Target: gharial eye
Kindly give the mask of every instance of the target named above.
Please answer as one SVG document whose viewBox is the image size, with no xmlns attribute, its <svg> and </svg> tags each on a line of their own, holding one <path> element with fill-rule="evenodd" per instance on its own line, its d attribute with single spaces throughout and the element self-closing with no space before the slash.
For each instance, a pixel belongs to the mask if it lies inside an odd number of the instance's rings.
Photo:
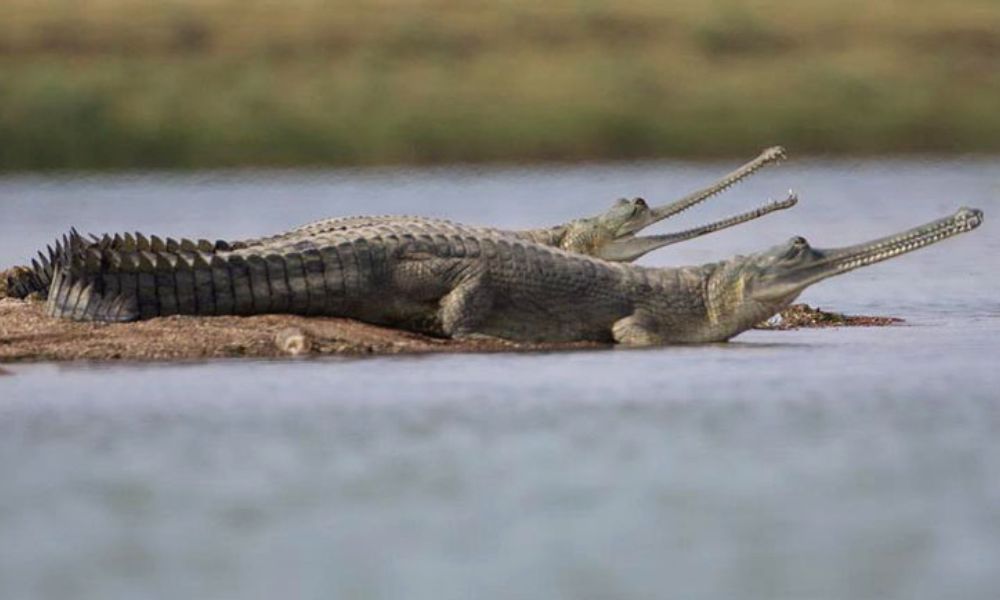
<svg viewBox="0 0 1000 600">
<path fill-rule="evenodd" d="M 642 209 L 648 208 L 648 204 L 647 203 L 643 198 L 639 197 L 635 198 L 634 203 L 635 207 L 640 208 L 644 208 Z"/>
<path fill-rule="evenodd" d="M 800 236 L 796 236 L 791 238 L 790 238 L 783 253 L 783 258 L 788 259 L 795 259 L 803 254 L 809 247 L 809 245 L 806 239 Z"/>
</svg>

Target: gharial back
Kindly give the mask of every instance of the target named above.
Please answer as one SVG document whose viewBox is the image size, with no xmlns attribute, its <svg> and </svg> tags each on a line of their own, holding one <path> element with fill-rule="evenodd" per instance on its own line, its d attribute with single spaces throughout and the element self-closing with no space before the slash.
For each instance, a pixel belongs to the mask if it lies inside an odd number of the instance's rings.
<svg viewBox="0 0 1000 600">
<path fill-rule="evenodd" d="M 336 247 L 333 272 L 339 272 L 337 257 L 345 264 L 344 273 L 360 272 L 361 289 L 344 286 L 344 298 L 362 299 L 350 304 L 348 315 L 371 321 L 407 326 L 414 313 L 433 320 L 448 335 L 470 331 L 516 339 L 609 339 L 611 322 L 632 305 L 621 283 L 632 278 L 644 281 L 646 269 L 618 265 L 515 238 L 492 229 L 469 227 L 454 223 L 410 222 L 388 222 L 377 225 L 304 238 L 281 246 L 281 252 L 327 252 Z M 336 307 L 337 314 L 343 314 L 343 305 Z M 339 288 L 332 295 L 341 297 Z M 455 311 L 465 311 L 460 318 Z"/>
<path fill-rule="evenodd" d="M 416 216 L 383 215 L 340 217 L 316 221 L 275 235 L 241 240 L 179 240 L 140 233 L 106 234 L 100 237 L 76 238 L 77 251 L 92 245 L 97 251 L 110 250 L 125 252 L 143 251 L 172 253 L 183 250 L 196 250 L 204 254 L 246 249 L 263 249 L 285 245 L 322 235 L 350 235 L 369 227 L 391 225 L 416 231 L 431 228 L 437 232 L 471 228 L 448 220 Z M 60 261 L 70 236 L 66 237 L 38 253 L 29 266 L 15 269 L 8 274 L 8 294 L 17 298 L 24 298 L 33 293 L 39 294 L 43 299 L 47 297 L 52 280 L 54 265 Z M 475 227 L 480 232 L 555 245 L 548 230 L 509 231 L 493 228 Z"/>
</svg>

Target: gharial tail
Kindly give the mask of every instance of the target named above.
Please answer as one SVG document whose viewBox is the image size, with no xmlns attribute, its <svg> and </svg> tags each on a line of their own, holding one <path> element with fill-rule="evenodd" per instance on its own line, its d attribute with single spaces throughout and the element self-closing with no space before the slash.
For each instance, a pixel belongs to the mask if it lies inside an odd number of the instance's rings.
<svg viewBox="0 0 1000 600">
<path fill-rule="evenodd" d="M 51 316 L 77 320 L 115 322 L 123 322 L 134 321 L 140 317 L 136 297 L 120 294 L 111 295 L 101 291 L 100 279 L 89 280 L 85 277 L 74 276 L 71 269 L 64 269 L 63 265 L 58 265 L 53 269 L 52 281 L 45 307 L 46 313 Z"/>
<path fill-rule="evenodd" d="M 197 251 L 209 254 L 232 249 L 232 244 L 221 239 L 214 242 L 202 239 L 177 241 L 171 238 L 163 239 L 155 235 L 147 237 L 141 233 L 130 233 L 98 236 L 90 235 L 89 239 L 82 237 L 74 228 L 70 233 L 38 253 L 28 267 L 16 267 L 8 273 L 6 282 L 8 295 L 17 298 L 25 298 L 33 293 L 39 294 L 43 300 L 48 298 L 54 277 L 56 266 L 61 263 L 67 252 L 69 241 L 73 240 L 77 247 L 77 252 L 91 248 L 101 251 L 110 250 L 125 252 L 158 252 Z"/>
<path fill-rule="evenodd" d="M 171 315 L 244 315 L 269 313 L 324 314 L 348 301 L 351 290 L 357 289 L 362 278 L 360 271 L 361 251 L 349 243 L 322 249 L 314 248 L 261 255 L 244 255 L 226 250 L 227 246 L 204 241 L 131 238 L 105 237 L 89 242 L 73 230 L 57 244 L 61 250 L 53 266 L 46 308 L 50 316 L 80 320 L 117 322 Z"/>
<path fill-rule="evenodd" d="M 15 267 L 9 271 L 6 280 L 7 294 L 12 297 L 23 299 L 33 293 L 39 293 L 44 299 L 47 295 L 52 279 L 54 264 L 62 253 L 61 243 L 57 242 L 55 248 L 48 246 L 46 252 L 38 252 L 38 258 L 32 259 L 30 267 Z"/>
<path fill-rule="evenodd" d="M 136 297 L 108 290 L 100 271 L 106 249 L 94 243 L 88 243 L 74 230 L 55 243 L 55 248 L 49 247 L 50 259 L 42 263 L 43 269 L 36 268 L 33 274 L 36 283 L 41 283 L 43 275 L 47 280 L 45 312 L 51 316 L 79 320 L 118 322 L 132 321 L 139 317 Z"/>
</svg>

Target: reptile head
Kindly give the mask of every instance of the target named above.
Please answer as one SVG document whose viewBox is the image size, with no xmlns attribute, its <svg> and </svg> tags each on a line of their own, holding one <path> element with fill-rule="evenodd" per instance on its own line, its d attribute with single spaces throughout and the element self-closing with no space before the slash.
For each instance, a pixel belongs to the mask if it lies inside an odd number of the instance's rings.
<svg viewBox="0 0 1000 600">
<path fill-rule="evenodd" d="M 618 249 L 622 242 L 634 239 L 635 233 L 654 222 L 653 212 L 645 200 L 641 198 L 629 200 L 623 198 L 616 201 L 608 211 L 595 217 L 575 220 L 564 226 L 564 234 L 561 240 L 560 247 L 565 250 L 611 260 L 627 260 Z"/>
<path fill-rule="evenodd" d="M 823 249 L 813 248 L 803 237 L 794 237 L 783 244 L 757 254 L 738 258 L 723 264 L 721 269 L 710 285 L 711 304 L 718 315 L 739 313 L 738 305 L 755 314 L 749 318 L 760 319 L 770 316 L 791 302 L 807 287 L 826 278 L 889 259 L 974 229 L 983 222 L 983 212 L 973 208 L 961 208 L 952 215 L 894 235 L 842 248 Z"/>
<path fill-rule="evenodd" d="M 621 200 L 604 215 L 582 224 L 584 228 L 598 233 L 590 238 L 591 244 L 587 252 L 593 256 L 612 261 L 631 262 L 654 250 L 668 245 L 698 237 L 758 218 L 772 212 L 790 208 L 798 203 L 797 195 L 790 191 L 786 199 L 765 204 L 753 210 L 711 223 L 674 233 L 648 236 L 635 236 L 637 232 L 659 220 L 655 209 L 651 208 L 640 198 L 631 201 Z"/>
<path fill-rule="evenodd" d="M 803 237 L 793 237 L 786 243 L 753 255 L 736 257 L 713 266 L 707 280 L 706 308 L 708 313 L 708 328 L 699 334 L 698 341 L 718 341 L 750 328 L 775 314 L 789 304 L 807 287 L 826 278 L 910 252 L 975 228 L 981 224 L 984 215 L 978 209 L 962 208 L 952 215 L 894 235 L 847 247 L 831 249 L 813 248 Z"/>
<path fill-rule="evenodd" d="M 609 235 L 616 239 L 622 237 L 631 236 L 655 222 L 656 218 L 653 210 L 643 198 L 635 198 L 631 200 L 622 198 L 617 200 L 607 212 L 595 218 L 596 225 L 607 231 Z"/>
<path fill-rule="evenodd" d="M 894 235 L 851 246 L 831 249 L 812 248 L 804 238 L 794 237 L 785 244 L 759 256 L 758 261 L 759 274 L 755 277 L 751 292 L 755 299 L 766 300 L 797 295 L 808 286 L 827 278 L 904 254 L 976 228 L 983 222 L 983 212 L 977 209 L 961 208 L 954 214 Z"/>
<path fill-rule="evenodd" d="M 636 237 L 638 232 L 656 223 L 679 213 L 729 188 L 767 165 L 781 161 L 787 156 L 782 147 L 773 147 L 766 150 L 753 160 L 730 173 L 712 185 L 692 193 L 676 201 L 652 207 L 643 198 L 619 199 L 607 211 L 595 217 L 577 220 L 563 226 L 564 232 L 560 246 L 565 250 L 589 255 L 613 261 L 630 262 L 655 249 L 674 243 L 723 229 L 794 205 L 796 201 L 793 193 L 784 201 L 771 203 L 755 210 L 715 223 L 678 233 L 658 236 Z"/>
</svg>

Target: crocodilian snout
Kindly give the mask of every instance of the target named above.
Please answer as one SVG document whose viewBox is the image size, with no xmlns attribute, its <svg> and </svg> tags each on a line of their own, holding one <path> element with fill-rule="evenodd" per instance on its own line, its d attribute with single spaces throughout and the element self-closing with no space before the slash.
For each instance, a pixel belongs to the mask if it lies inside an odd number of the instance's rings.
<svg viewBox="0 0 1000 600">
<path fill-rule="evenodd" d="M 983 212 L 979 209 L 963 207 L 951 215 L 899 233 L 860 244 L 840 248 L 826 249 L 812 249 L 803 253 L 801 259 L 785 263 L 776 263 L 758 285 L 754 295 L 760 298 L 775 297 L 799 292 L 806 287 L 823 279 L 905 254 L 977 228 L 983 222 Z"/>
<path fill-rule="evenodd" d="M 696 191 L 676 201 L 663 205 L 651 207 L 649 211 L 648 221 L 643 228 L 684 211 L 728 189 L 768 165 L 777 163 L 787 158 L 785 149 L 779 145 L 766 149 L 759 155 L 751 161 L 739 167 L 708 187 Z"/>
<path fill-rule="evenodd" d="M 748 222 L 773 212 L 787 209 L 797 205 L 798 196 L 791 189 L 784 200 L 769 202 L 750 211 L 675 233 L 645 236 L 635 236 L 630 234 L 610 241 L 593 251 L 594 256 L 611 261 L 631 262 L 652 251 L 672 244 L 692 239 Z"/>
</svg>

